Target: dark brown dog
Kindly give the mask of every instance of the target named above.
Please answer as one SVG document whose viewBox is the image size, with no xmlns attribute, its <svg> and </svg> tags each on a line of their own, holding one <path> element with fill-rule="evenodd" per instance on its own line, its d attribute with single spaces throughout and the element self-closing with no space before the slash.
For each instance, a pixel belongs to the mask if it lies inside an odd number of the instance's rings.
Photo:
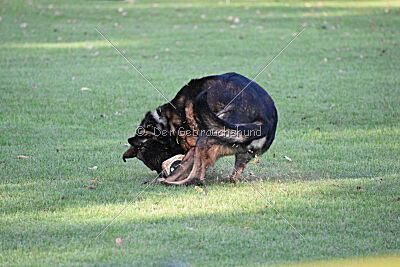
<svg viewBox="0 0 400 267">
<path fill-rule="evenodd" d="M 241 75 L 234 73 L 227 73 L 220 75 L 210 76 L 199 79 L 194 79 L 182 88 L 171 102 L 158 107 L 154 112 L 148 112 L 142 122 L 134 137 L 127 139 L 131 146 L 123 155 L 123 159 L 137 157 L 148 167 L 158 173 L 162 171 L 161 165 L 163 161 L 177 154 L 186 154 L 181 165 L 166 178 L 159 178 L 157 182 L 179 185 L 191 182 L 204 180 L 207 166 L 214 163 L 219 157 L 235 154 L 235 165 L 231 180 L 235 181 L 240 179 L 245 166 L 254 156 L 262 154 L 268 150 L 274 139 L 278 118 L 276 109 L 273 101 L 266 91 L 256 83 Z"/>
</svg>

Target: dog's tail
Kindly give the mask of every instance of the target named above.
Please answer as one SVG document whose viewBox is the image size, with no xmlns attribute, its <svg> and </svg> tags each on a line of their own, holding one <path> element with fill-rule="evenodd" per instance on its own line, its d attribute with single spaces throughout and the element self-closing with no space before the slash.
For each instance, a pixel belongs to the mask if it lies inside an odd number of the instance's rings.
<svg viewBox="0 0 400 267">
<path fill-rule="evenodd" d="M 208 131 L 213 135 L 211 136 L 229 143 L 245 143 L 265 137 L 274 139 L 276 126 L 275 127 L 266 123 L 245 123 L 237 124 L 231 123 L 220 118 L 211 110 L 207 102 L 207 91 L 202 91 L 196 98 L 193 109 L 201 129 Z"/>
</svg>

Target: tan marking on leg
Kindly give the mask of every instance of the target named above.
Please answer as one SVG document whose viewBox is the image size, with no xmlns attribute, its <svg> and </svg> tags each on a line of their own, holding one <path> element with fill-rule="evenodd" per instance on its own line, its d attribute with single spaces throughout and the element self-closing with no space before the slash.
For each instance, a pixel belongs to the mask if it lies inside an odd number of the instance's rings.
<svg viewBox="0 0 400 267">
<path fill-rule="evenodd" d="M 201 137 L 203 138 L 197 145 L 194 152 L 194 160 L 193 167 L 189 175 L 186 179 L 180 180 L 176 179 L 173 181 L 164 181 L 169 184 L 180 185 L 191 181 L 196 178 L 203 182 L 205 176 L 206 170 L 209 165 L 215 163 L 217 159 L 223 156 L 230 155 L 234 154 L 236 152 L 228 145 L 215 144 L 217 140 L 206 137 Z"/>
<path fill-rule="evenodd" d="M 251 154 L 246 154 L 236 154 L 235 157 L 235 166 L 232 174 L 230 178 L 230 181 L 233 182 L 240 181 L 242 173 L 246 165 L 253 157 Z"/>
</svg>

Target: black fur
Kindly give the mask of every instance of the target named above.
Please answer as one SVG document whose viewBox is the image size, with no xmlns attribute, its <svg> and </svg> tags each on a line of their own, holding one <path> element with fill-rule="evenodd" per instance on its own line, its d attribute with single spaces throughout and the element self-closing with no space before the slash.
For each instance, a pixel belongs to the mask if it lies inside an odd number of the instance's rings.
<svg viewBox="0 0 400 267">
<path fill-rule="evenodd" d="M 260 155 L 268 150 L 274 139 L 278 118 L 277 112 L 273 101 L 266 91 L 256 83 L 237 73 L 227 73 L 220 75 L 211 76 L 192 80 L 180 90 L 171 102 L 177 109 L 168 103 L 158 107 L 156 111 L 156 119 L 154 113 L 148 112 L 140 125 L 145 132 L 141 134 L 137 133 L 127 141 L 132 145 L 123 155 L 123 159 L 137 157 L 150 169 L 161 173 L 161 165 L 163 161 L 177 154 L 185 154 L 188 150 L 196 145 L 199 137 L 195 135 L 203 130 L 212 130 L 216 131 L 226 129 L 232 134 L 214 137 L 220 143 L 237 147 L 237 153 L 249 153 L 253 156 Z M 170 134 L 156 136 L 153 132 L 166 130 Z M 179 130 L 191 131 L 193 136 L 180 134 Z M 252 135 L 243 134 L 252 130 Z M 257 139 L 261 145 L 257 147 Z M 258 131 L 256 136 L 254 131 Z M 230 103 L 233 98 L 234 102 Z"/>
</svg>

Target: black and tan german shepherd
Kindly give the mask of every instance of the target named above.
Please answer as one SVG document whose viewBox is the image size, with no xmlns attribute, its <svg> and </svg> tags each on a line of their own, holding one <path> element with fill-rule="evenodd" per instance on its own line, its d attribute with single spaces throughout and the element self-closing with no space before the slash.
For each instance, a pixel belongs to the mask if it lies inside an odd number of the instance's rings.
<svg viewBox="0 0 400 267">
<path fill-rule="evenodd" d="M 214 163 L 220 157 L 235 154 L 235 167 L 230 181 L 239 181 L 245 165 L 254 157 L 262 154 L 268 150 L 274 140 L 278 118 L 277 111 L 273 101 L 266 91 L 256 83 L 237 73 L 226 73 L 192 80 L 180 90 L 172 101 L 160 106 L 154 112 L 147 112 L 134 137 L 127 139 L 131 146 L 123 155 L 123 159 L 138 157 L 146 166 L 158 173 L 162 171 L 161 165 L 163 161 L 178 154 L 186 154 L 179 166 L 167 177 L 158 179 L 157 182 L 161 183 L 178 185 L 196 181 L 200 182 L 204 179 L 207 166 Z"/>
</svg>

